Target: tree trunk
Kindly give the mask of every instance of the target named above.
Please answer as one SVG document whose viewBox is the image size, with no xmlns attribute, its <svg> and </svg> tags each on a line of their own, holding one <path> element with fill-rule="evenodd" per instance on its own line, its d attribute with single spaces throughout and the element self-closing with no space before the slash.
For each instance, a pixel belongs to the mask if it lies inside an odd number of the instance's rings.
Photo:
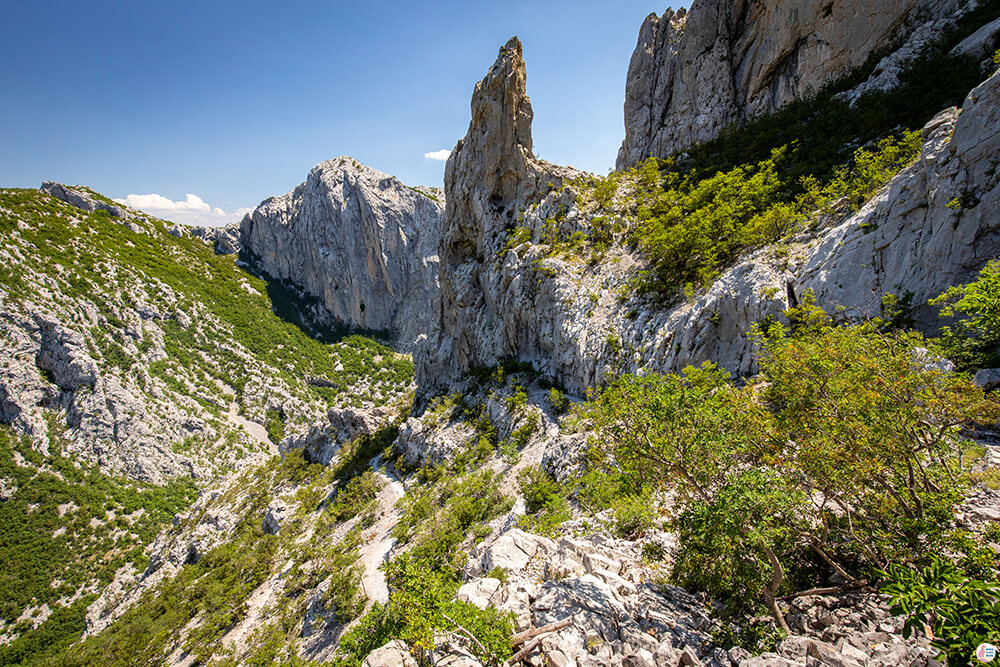
<svg viewBox="0 0 1000 667">
<path fill-rule="evenodd" d="M 772 549 L 767 544 L 761 544 L 762 547 L 769 561 L 772 568 L 772 575 L 770 584 L 765 590 L 763 594 L 765 603 L 779 627 L 783 631 L 787 634 L 792 634 L 783 615 L 781 612 L 776 599 L 776 594 L 783 580 L 783 570 L 779 560 Z"/>
</svg>

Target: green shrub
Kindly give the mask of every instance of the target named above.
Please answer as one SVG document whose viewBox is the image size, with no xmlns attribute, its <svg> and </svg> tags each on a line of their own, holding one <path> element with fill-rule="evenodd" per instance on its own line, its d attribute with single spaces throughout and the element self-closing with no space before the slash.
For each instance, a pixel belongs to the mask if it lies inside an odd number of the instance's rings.
<svg viewBox="0 0 1000 667">
<path fill-rule="evenodd" d="M 266 415 L 266 430 L 271 441 L 276 444 L 280 443 L 284 436 L 285 432 L 285 424 L 286 416 L 284 410 L 279 408 L 272 408 L 267 410 Z"/>
<path fill-rule="evenodd" d="M 785 621 L 775 601 L 777 594 L 822 585 L 831 571 L 852 584 L 893 563 L 924 564 L 931 554 L 961 552 L 963 567 L 982 575 L 993 566 L 985 551 L 948 537 L 953 510 L 969 480 L 962 456 L 961 430 L 975 422 L 989 423 L 1000 417 L 1000 407 L 966 378 L 914 364 L 914 349 L 926 344 L 918 334 L 886 330 L 884 321 L 835 328 L 807 293 L 799 307 L 788 312 L 789 327 L 773 322 L 762 341 L 761 366 L 765 382 L 738 389 L 710 364 L 675 375 L 622 376 L 592 400 L 584 412 L 593 430 L 590 471 L 609 469 L 628 478 L 632 488 L 653 490 L 663 485 L 678 489 L 676 524 L 680 545 L 673 577 L 685 586 L 711 593 L 737 613 L 753 613 L 754 605 L 765 605 L 781 628 Z M 594 482 L 585 475 L 577 493 L 637 511 L 652 505 L 631 499 L 621 478 Z M 642 526 L 626 520 L 623 531 L 637 533 Z M 804 502 L 820 493 L 821 503 Z M 632 519 L 633 513 L 620 511 L 622 519 Z"/>
<path fill-rule="evenodd" d="M 553 387 L 549 393 L 549 400 L 556 414 L 561 415 L 569 411 L 571 404 L 569 397 L 557 388 Z"/>
<path fill-rule="evenodd" d="M 690 291 L 708 283 L 744 251 L 778 241 L 817 213 L 839 207 L 856 210 L 920 153 L 920 131 L 902 133 L 900 138 L 885 138 L 870 149 L 858 148 L 847 162 L 835 168 L 824 183 L 814 177 L 795 182 L 783 177 L 779 166 L 790 160 L 787 147 L 775 149 L 769 159 L 705 177 L 678 172 L 675 161 L 648 160 L 648 164 L 664 170 L 654 189 L 639 193 L 637 214 L 639 221 L 632 234 L 632 240 L 652 262 L 643 290 L 667 299 L 674 298 L 682 290 Z"/>
<path fill-rule="evenodd" d="M 333 503 L 329 507 L 329 511 L 336 520 L 343 521 L 370 512 L 374 506 L 376 497 L 381 487 L 378 476 L 370 469 L 348 481 L 338 492 Z"/>
<path fill-rule="evenodd" d="M 973 370 L 997 365 L 1000 361 L 998 354 L 1000 350 L 1000 260 L 991 260 L 984 267 L 975 281 L 965 285 L 952 287 L 931 301 L 931 305 L 941 306 L 941 317 L 958 317 L 951 325 L 943 327 L 939 341 L 940 351 L 964 370 Z"/>
<path fill-rule="evenodd" d="M 519 526 L 523 529 L 543 535 L 554 535 L 559 525 L 572 517 L 569 504 L 563 490 L 553 477 L 540 465 L 521 469 L 518 475 L 518 481 L 525 500 L 527 515 L 519 519 Z"/>
<path fill-rule="evenodd" d="M 997 641 L 996 632 L 1000 625 L 1000 582 L 977 580 L 964 575 L 950 561 L 935 557 L 930 564 L 921 570 L 916 570 L 901 564 L 891 564 L 885 574 L 887 581 L 882 590 L 891 596 L 893 602 L 892 613 L 907 616 L 903 634 L 908 638 L 915 634 L 932 636 L 931 645 L 944 652 L 949 665 L 975 664 L 975 651 L 980 643 Z"/>
<path fill-rule="evenodd" d="M 655 502 L 649 493 L 640 495 L 627 495 L 619 498 L 612 505 L 613 523 L 615 531 L 620 538 L 633 540 L 637 539 L 654 526 L 655 515 Z"/>
</svg>

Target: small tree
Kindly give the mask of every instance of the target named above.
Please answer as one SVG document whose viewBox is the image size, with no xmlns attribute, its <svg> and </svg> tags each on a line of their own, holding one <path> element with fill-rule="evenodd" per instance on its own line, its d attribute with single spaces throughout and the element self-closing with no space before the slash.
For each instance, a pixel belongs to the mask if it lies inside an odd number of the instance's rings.
<svg viewBox="0 0 1000 667">
<path fill-rule="evenodd" d="M 931 301 L 931 305 L 942 306 L 941 317 L 954 317 L 964 315 L 950 325 L 942 328 L 941 343 L 944 353 L 961 367 L 967 370 L 995 364 L 1000 360 L 998 353 L 1000 346 L 1000 260 L 992 260 L 982 269 L 977 280 L 965 285 L 952 287 Z"/>
<path fill-rule="evenodd" d="M 766 397 L 775 415 L 773 442 L 782 442 L 780 460 L 799 474 L 804 491 L 819 499 L 816 505 L 817 547 L 826 554 L 823 545 L 834 544 L 883 570 L 892 561 L 918 559 L 925 550 L 927 538 L 936 538 L 951 519 L 951 509 L 963 491 L 965 478 L 960 467 L 960 428 L 974 422 L 995 420 L 1000 415 L 996 404 L 966 378 L 922 365 L 912 350 L 924 344 L 918 333 L 884 333 L 871 324 L 852 326 L 807 326 L 807 335 L 792 335 L 780 325 L 771 329 L 760 363 L 769 382 Z M 796 313 L 792 320 L 817 322 L 816 317 Z"/>
<path fill-rule="evenodd" d="M 680 546 L 675 562 L 674 576 L 682 586 L 704 591 L 729 604 L 733 612 L 751 612 L 754 601 L 762 600 L 779 627 L 788 634 L 789 629 L 777 604 L 777 595 L 785 580 L 783 560 L 801 549 L 803 531 L 802 510 L 805 499 L 803 493 L 773 469 L 751 468 L 732 475 L 709 502 L 697 499 L 685 508 L 677 521 Z"/>
<path fill-rule="evenodd" d="M 760 411 L 754 403 L 742 400 L 741 393 L 728 382 L 728 374 L 707 363 L 698 368 L 687 367 L 683 374 L 630 376 L 620 378 L 594 399 L 586 414 L 593 422 L 598 446 L 611 451 L 616 465 L 633 479 L 638 489 L 665 483 L 685 493 L 710 502 L 714 487 L 724 482 L 743 450 L 755 441 L 761 420 Z"/>
</svg>

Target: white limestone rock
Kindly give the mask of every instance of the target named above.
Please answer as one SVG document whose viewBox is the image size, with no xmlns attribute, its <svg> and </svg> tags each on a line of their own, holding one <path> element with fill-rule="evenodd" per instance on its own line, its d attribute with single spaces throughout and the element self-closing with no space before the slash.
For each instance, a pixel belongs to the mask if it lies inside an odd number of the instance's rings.
<svg viewBox="0 0 1000 667">
<path fill-rule="evenodd" d="M 986 262 L 1000 255 L 1000 191 L 996 186 L 1000 178 L 994 165 L 1000 146 L 1000 72 L 970 92 L 961 112 L 949 109 L 935 117 L 924 130 L 925 145 L 917 162 L 903 171 L 857 214 L 825 234 L 815 246 L 795 281 L 796 294 L 812 288 L 819 304 L 832 313 L 836 307 L 857 318 L 877 314 L 883 293 L 912 293 L 918 320 L 932 327 L 937 314 L 924 304 L 952 285 L 970 282 Z"/>
<path fill-rule="evenodd" d="M 275 278 L 292 282 L 320 301 L 335 323 L 358 329 L 393 332 L 399 345 L 408 350 L 429 326 L 432 297 L 437 287 L 437 252 L 438 230 L 444 206 L 440 190 L 411 188 L 389 175 L 363 165 L 343 155 L 315 166 L 306 181 L 285 195 L 267 199 L 241 221 L 239 247 L 260 269 Z"/>
<path fill-rule="evenodd" d="M 80 209 L 90 212 L 97 210 L 103 210 L 109 213 L 112 217 L 126 220 L 137 216 L 133 212 L 129 211 L 127 207 L 110 204 L 97 198 L 81 186 L 69 186 L 51 181 L 45 181 L 40 188 L 43 192 Z"/>
<path fill-rule="evenodd" d="M 779 253 L 769 247 L 749 253 L 691 301 L 663 309 L 635 297 L 619 298 L 644 262 L 626 249 L 611 250 L 599 265 L 590 266 L 571 258 L 545 256 L 545 246 L 537 243 L 539 229 L 560 205 L 573 225 L 584 216 L 567 189 L 549 192 L 535 188 L 537 163 L 523 161 L 521 170 L 507 170 L 507 187 L 521 196 L 511 205 L 519 214 L 515 223 L 532 231 L 532 241 L 507 249 L 506 214 L 490 208 L 488 190 L 480 190 L 479 171 L 463 162 L 461 145 L 445 184 L 452 193 L 441 239 L 441 290 L 434 327 L 416 356 L 419 408 L 428 396 L 445 391 L 474 366 L 492 366 L 509 357 L 526 361 L 578 397 L 604 382 L 609 372 L 674 371 L 711 360 L 736 376 L 757 372 L 752 325 L 781 317 L 784 311 L 799 302 L 806 290 L 814 290 L 820 306 L 845 318 L 878 315 L 883 294 L 912 294 L 917 324 L 930 331 L 938 326 L 937 312 L 924 304 L 951 285 L 971 281 L 988 260 L 1000 255 L 1000 205 L 994 156 L 1000 153 L 1000 76 L 995 75 L 971 92 L 962 111 L 946 110 L 926 124 L 921 157 L 856 214 L 841 213 L 815 232 L 802 233 Z M 516 89 L 523 63 L 503 56 L 477 91 L 477 101 L 501 79 Z M 511 127 L 501 132 L 472 125 L 471 136 L 493 133 L 514 138 L 516 117 L 493 118 Z M 509 151 L 526 156 L 524 144 L 516 144 Z M 524 185 L 510 185 L 519 173 Z M 458 259 L 456 248 L 468 248 Z"/>
<path fill-rule="evenodd" d="M 662 157 L 714 138 L 728 125 L 778 110 L 787 103 L 805 97 L 865 62 L 870 54 L 894 42 L 898 35 L 917 32 L 922 25 L 946 19 L 964 6 L 956 0 L 904 0 L 888 3 L 861 2 L 857 0 L 802 0 L 749 3 L 744 0 L 695 0 L 689 11 L 666 11 L 661 17 L 651 13 L 644 22 L 628 70 L 625 107 L 626 136 L 618 157 L 617 168 L 633 167 L 650 155 Z M 879 85 L 891 85 L 892 66 L 882 67 L 889 73 Z"/>
<path fill-rule="evenodd" d="M 410 654 L 408 648 L 405 643 L 399 640 L 393 640 L 369 654 L 362 664 L 362 667 L 417 667 L 417 662 Z"/>
</svg>

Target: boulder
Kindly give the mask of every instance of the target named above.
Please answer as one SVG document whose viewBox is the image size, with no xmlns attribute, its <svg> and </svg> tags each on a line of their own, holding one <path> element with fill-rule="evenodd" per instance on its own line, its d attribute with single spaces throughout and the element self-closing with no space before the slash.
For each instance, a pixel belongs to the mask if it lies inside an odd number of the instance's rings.
<svg viewBox="0 0 1000 667">
<path fill-rule="evenodd" d="M 974 377 L 974 383 L 985 391 L 990 392 L 1000 388 L 1000 369 L 984 369 L 977 372 Z"/>
<path fill-rule="evenodd" d="M 417 662 L 410 654 L 405 644 L 399 640 L 393 640 L 383 646 L 370 653 L 362 664 L 362 667 L 417 667 Z"/>
</svg>

